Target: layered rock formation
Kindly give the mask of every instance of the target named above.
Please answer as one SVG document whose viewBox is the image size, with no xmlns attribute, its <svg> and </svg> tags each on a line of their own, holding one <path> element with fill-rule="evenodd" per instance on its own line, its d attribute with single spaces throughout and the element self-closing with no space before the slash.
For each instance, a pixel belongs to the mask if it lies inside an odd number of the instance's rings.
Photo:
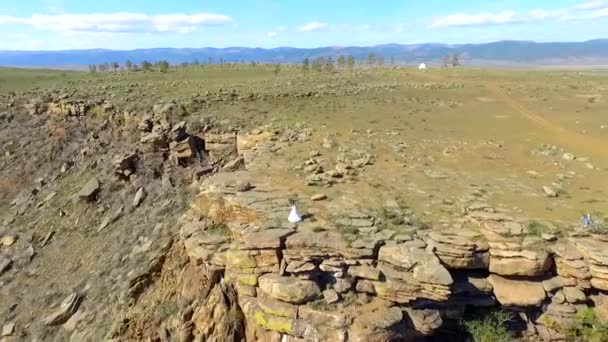
<svg viewBox="0 0 608 342">
<path fill-rule="evenodd" d="M 436 333 L 446 320 L 459 320 L 466 308 L 500 307 L 516 313 L 524 328 L 518 332 L 521 336 L 539 336 L 546 340 L 564 340 L 559 328 L 570 325 L 577 313 L 591 305 L 597 306 L 597 311 L 606 311 L 605 291 L 608 273 L 608 243 L 591 236 L 568 237 L 551 244 L 527 233 L 523 223 L 504 213 L 474 211 L 467 214 L 468 227 L 456 231 L 435 229 L 419 231 L 412 235 L 402 234 L 379 225 L 375 217 L 357 209 L 347 209 L 338 215 L 325 213 L 323 208 L 314 208 L 314 219 L 307 217 L 297 225 L 286 221 L 291 193 L 274 184 L 256 183 L 250 171 L 217 174 L 203 181 L 201 193 L 182 224 L 180 233 L 190 259 L 223 275 L 223 282 L 235 289 L 239 307 L 246 322 L 246 340 L 251 341 L 377 341 L 403 340 Z M 301 206 L 315 207 L 314 202 L 300 202 Z M 204 326 L 194 330 L 204 331 Z"/>
</svg>

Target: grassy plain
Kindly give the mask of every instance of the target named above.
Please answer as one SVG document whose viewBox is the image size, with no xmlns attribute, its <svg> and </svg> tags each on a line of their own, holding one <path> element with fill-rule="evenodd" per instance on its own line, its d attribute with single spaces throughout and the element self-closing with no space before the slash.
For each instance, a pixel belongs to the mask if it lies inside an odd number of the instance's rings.
<svg viewBox="0 0 608 342">
<path fill-rule="evenodd" d="M 458 203 L 482 202 L 530 218 L 566 224 L 577 221 L 583 212 L 608 212 L 608 73 L 591 71 L 561 70 L 434 69 L 420 71 L 409 68 L 386 68 L 343 70 L 331 73 L 305 72 L 296 67 L 283 66 L 277 75 L 270 66 L 213 66 L 172 70 L 167 73 L 124 72 L 101 74 L 61 71 L 0 69 L 0 92 L 34 90 L 26 94 L 36 95 L 44 91 L 67 92 L 73 97 L 102 99 L 145 113 L 155 103 L 172 99 L 182 102 L 192 101 L 205 94 L 238 93 L 242 101 L 218 101 L 184 116 L 185 121 L 195 122 L 207 116 L 236 121 L 252 127 L 271 122 L 288 125 L 303 123 L 316 130 L 310 142 L 278 154 L 288 166 L 302 163 L 311 150 L 322 150 L 323 140 L 332 140 L 335 144 L 368 151 L 375 157 L 375 162 L 356 185 L 348 184 L 338 185 L 331 190 L 335 195 L 346 194 L 357 195 L 363 205 L 379 205 L 388 196 L 401 196 L 414 208 L 439 222 L 457 214 Z M 543 186 L 553 187 L 560 196 L 551 199 L 544 194 Z M 326 150 L 325 158 L 333 158 L 338 151 Z M 576 159 L 564 160 L 565 153 L 571 153 Z"/>
</svg>

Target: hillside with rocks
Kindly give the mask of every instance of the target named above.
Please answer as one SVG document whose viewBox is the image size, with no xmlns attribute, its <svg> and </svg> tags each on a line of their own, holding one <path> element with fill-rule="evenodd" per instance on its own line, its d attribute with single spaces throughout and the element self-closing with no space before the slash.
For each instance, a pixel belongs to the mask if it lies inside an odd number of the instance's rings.
<svg viewBox="0 0 608 342">
<path fill-rule="evenodd" d="M 44 86 L 0 93 L 0 341 L 468 341 L 474 336 L 471 325 L 502 313 L 510 341 L 579 341 L 605 338 L 608 315 L 608 235 L 599 215 L 583 223 L 573 214 L 583 202 L 593 208 L 605 208 L 606 150 L 594 149 L 580 136 L 565 130 L 568 141 L 550 136 L 550 125 L 529 128 L 534 139 L 524 146 L 496 133 L 490 137 L 486 125 L 479 134 L 454 122 L 454 115 L 476 115 L 472 107 L 502 108 L 512 97 L 476 83 L 498 75 L 418 74 L 413 71 L 365 70 L 313 76 L 291 68 L 273 76 L 269 67 L 255 70 L 224 70 L 220 80 L 213 69 L 185 80 L 174 75 L 79 75 Z M 567 74 L 574 86 L 593 88 L 595 102 L 580 98 L 585 107 L 604 104 L 605 83 Z M 521 76 L 504 84 L 505 94 L 518 97 L 525 84 L 538 93 L 526 105 L 542 98 L 538 84 Z M 604 128 L 593 127 L 585 137 L 592 143 L 605 141 Z M 548 75 L 551 93 L 562 90 L 564 75 Z M 287 218 L 294 203 L 302 220 L 290 223 Z M 591 178 L 598 188 L 583 189 Z M 602 110 L 594 107 L 586 120 Z"/>
</svg>

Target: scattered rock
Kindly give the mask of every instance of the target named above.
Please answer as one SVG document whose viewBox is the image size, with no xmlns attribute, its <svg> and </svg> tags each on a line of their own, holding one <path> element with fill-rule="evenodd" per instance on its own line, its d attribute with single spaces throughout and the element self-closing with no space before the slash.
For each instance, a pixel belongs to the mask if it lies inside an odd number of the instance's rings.
<svg viewBox="0 0 608 342">
<path fill-rule="evenodd" d="M 244 168 L 245 164 L 245 160 L 241 157 L 239 157 L 225 164 L 222 169 L 225 172 L 233 172 L 238 170 Z"/>
<path fill-rule="evenodd" d="M 29 264 L 33 258 L 35 254 L 35 251 L 32 245 L 29 245 L 28 247 L 24 249 L 12 256 L 12 260 L 17 267 L 23 267 Z"/>
<path fill-rule="evenodd" d="M 138 207 L 143 201 L 146 195 L 146 191 L 145 191 L 144 187 L 140 187 L 137 191 L 134 198 L 133 202 L 133 206 L 136 207 Z"/>
<path fill-rule="evenodd" d="M 68 321 L 69 318 L 77 311 L 82 299 L 81 295 L 75 292 L 64 299 L 57 310 L 50 315 L 45 318 L 44 324 L 48 326 L 53 326 L 62 324 Z"/>
<path fill-rule="evenodd" d="M 246 192 L 253 189 L 254 187 L 247 181 L 240 181 L 236 183 L 235 188 L 237 191 L 242 192 Z"/>
<path fill-rule="evenodd" d="M 562 159 L 568 161 L 572 161 L 576 159 L 574 155 L 571 153 L 565 153 L 562 155 Z"/>
<path fill-rule="evenodd" d="M 15 331 L 15 323 L 8 323 L 4 325 L 2 329 L 2 337 L 5 337 L 13 335 Z"/>
<path fill-rule="evenodd" d="M 54 235 L 55 233 L 55 231 L 49 231 L 51 232 L 47 233 L 41 242 L 41 245 L 39 246 L 43 247 L 47 245 L 50 241 Z"/>
<path fill-rule="evenodd" d="M 1 254 L 0 255 L 0 275 L 4 273 L 11 265 L 12 264 L 12 260 L 11 259 L 6 257 Z"/>
<path fill-rule="evenodd" d="M 553 187 L 547 186 L 543 186 L 542 188 L 545 195 L 550 198 L 554 198 L 558 197 L 558 193 Z"/>
<path fill-rule="evenodd" d="M 311 198 L 312 201 L 322 201 L 328 198 L 327 197 L 327 196 L 323 194 L 315 194 L 317 195 L 313 195 Z"/>
<path fill-rule="evenodd" d="M 323 292 L 323 296 L 325 300 L 328 304 L 332 304 L 338 302 L 339 300 L 339 296 L 337 292 L 333 289 L 329 289 L 324 291 Z"/>
<path fill-rule="evenodd" d="M 541 237 L 543 240 L 551 242 L 551 241 L 555 241 L 557 240 L 557 236 L 555 234 L 549 233 L 543 233 L 542 232 Z"/>
<path fill-rule="evenodd" d="M 449 175 L 443 171 L 431 169 L 428 169 L 424 171 L 425 175 L 432 179 L 445 179 L 449 178 Z"/>
<path fill-rule="evenodd" d="M 11 246 L 15 243 L 16 239 L 16 237 L 11 235 L 5 235 L 7 236 L 3 236 L 1 240 L 0 238 L 0 245 L 7 246 Z"/>
<path fill-rule="evenodd" d="M 575 287 L 564 287 L 563 290 L 565 297 L 566 301 L 570 303 L 581 303 L 586 301 L 587 299 L 585 294 L 579 289 Z"/>
<path fill-rule="evenodd" d="M 91 201 L 95 200 L 95 198 L 98 193 L 100 189 L 100 184 L 97 178 L 93 177 L 85 184 L 77 194 L 77 197 L 84 200 Z"/>
</svg>

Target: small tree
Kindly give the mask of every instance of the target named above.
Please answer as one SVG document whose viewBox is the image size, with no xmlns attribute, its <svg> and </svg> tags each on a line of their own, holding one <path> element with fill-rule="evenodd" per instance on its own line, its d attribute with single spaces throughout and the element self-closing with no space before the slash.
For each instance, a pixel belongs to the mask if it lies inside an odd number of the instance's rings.
<svg viewBox="0 0 608 342">
<path fill-rule="evenodd" d="M 95 65 L 89 65 L 88 68 L 89 68 L 89 72 L 92 73 L 96 73 L 97 71 L 97 66 Z"/>
<path fill-rule="evenodd" d="M 281 71 L 281 65 L 279 64 L 275 64 L 273 69 L 273 73 L 275 77 L 278 76 Z"/>
<path fill-rule="evenodd" d="M 453 55 L 452 53 L 451 61 L 452 67 L 456 68 L 459 67 L 460 67 L 460 54 L 458 53 L 454 53 Z"/>
<path fill-rule="evenodd" d="M 332 72 L 335 70 L 335 67 L 333 58 L 331 56 L 329 57 L 328 57 L 324 66 L 326 71 L 331 73 Z"/>
<path fill-rule="evenodd" d="M 200 61 L 197 59 L 195 59 L 192 63 L 193 66 L 198 66 L 200 65 Z"/>
<path fill-rule="evenodd" d="M 125 68 L 126 66 L 127 70 L 131 71 L 133 68 L 133 64 L 131 60 L 127 60 L 125 63 Z"/>
<path fill-rule="evenodd" d="M 346 66 L 346 57 L 344 55 L 340 55 L 337 61 L 337 63 L 338 67 L 343 68 Z"/>
<path fill-rule="evenodd" d="M 157 67 L 160 72 L 165 73 L 169 70 L 170 66 L 170 65 L 167 60 L 163 60 L 158 62 L 157 63 Z"/>
<path fill-rule="evenodd" d="M 367 64 L 371 66 L 376 64 L 376 57 L 374 53 L 373 52 L 369 54 L 367 60 Z"/>
<path fill-rule="evenodd" d="M 142 71 L 151 71 L 152 69 L 152 64 L 149 62 L 145 60 L 143 62 L 142 60 L 141 67 Z"/>
<path fill-rule="evenodd" d="M 355 60 L 354 56 L 350 55 L 352 56 L 349 56 L 347 60 L 347 64 L 350 69 L 354 68 L 355 64 L 356 64 L 356 60 Z"/>
<path fill-rule="evenodd" d="M 312 64 L 312 68 L 313 70 L 318 72 L 322 71 L 323 66 L 325 61 L 323 57 L 319 57 L 315 59 Z"/>
<path fill-rule="evenodd" d="M 450 66 L 451 62 L 451 56 L 449 55 L 445 55 L 447 56 L 444 56 L 442 64 L 444 68 L 448 68 Z"/>
<path fill-rule="evenodd" d="M 112 70 L 115 72 L 120 68 L 120 66 L 118 62 L 112 62 L 111 65 Z"/>
<path fill-rule="evenodd" d="M 302 63 L 302 70 L 306 72 L 310 69 L 310 61 L 308 57 L 305 57 Z"/>
<path fill-rule="evenodd" d="M 377 62 L 378 66 L 383 66 L 385 61 L 383 56 L 379 56 L 377 59 Z"/>
</svg>

